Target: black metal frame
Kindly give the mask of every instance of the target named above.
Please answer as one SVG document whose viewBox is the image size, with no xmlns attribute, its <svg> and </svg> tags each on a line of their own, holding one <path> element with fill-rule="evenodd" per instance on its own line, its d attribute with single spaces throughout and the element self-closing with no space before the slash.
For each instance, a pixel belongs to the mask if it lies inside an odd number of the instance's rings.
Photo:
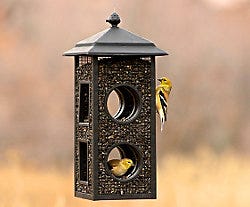
<svg viewBox="0 0 250 207">
<path fill-rule="evenodd" d="M 120 62 L 132 64 L 131 67 L 142 67 L 136 70 L 139 72 L 133 72 L 133 78 L 147 79 L 150 77 L 148 88 L 150 87 L 149 91 L 150 95 L 148 97 L 136 88 L 134 84 L 129 84 L 125 81 L 124 83 L 116 84 L 116 82 L 108 89 L 106 91 L 104 102 L 106 103 L 108 95 L 114 87 L 121 86 L 131 86 L 138 91 L 140 102 L 139 110 L 137 110 L 137 115 L 127 122 L 121 122 L 111 118 L 106 108 L 101 114 L 100 109 L 100 91 L 102 91 L 98 82 L 101 79 L 100 64 L 106 67 L 104 63 L 98 60 L 98 56 L 91 56 L 92 60 L 90 72 L 92 77 L 87 80 L 82 80 L 81 77 L 77 77 L 77 70 L 84 66 L 79 65 L 79 56 L 75 56 L 75 112 L 77 113 L 79 105 L 78 101 L 79 92 L 77 92 L 77 85 L 82 82 L 87 82 L 91 84 L 90 98 L 92 97 L 90 109 L 89 108 L 91 115 L 89 125 L 80 125 L 75 113 L 75 130 L 74 134 L 75 138 L 74 170 L 75 174 L 75 196 L 92 200 L 143 199 L 151 199 L 156 198 L 156 157 L 155 122 L 155 56 L 150 56 L 149 60 L 143 60 L 143 56 L 130 57 L 111 57 L 106 60 L 113 62 L 119 66 Z M 101 158 L 99 149 L 101 144 L 99 135 L 103 136 L 101 131 L 102 127 L 99 124 L 99 120 L 105 113 L 107 114 L 106 118 L 111 122 L 116 126 L 126 127 L 128 125 L 133 126 L 135 122 L 144 124 L 142 120 L 147 119 L 150 121 L 150 141 L 147 141 L 151 147 L 144 146 L 145 150 L 149 148 L 150 152 L 145 152 L 137 147 L 142 143 L 141 138 L 140 139 L 139 144 L 135 144 L 136 135 L 128 135 L 128 137 L 121 135 L 118 140 L 113 140 L 111 145 L 108 144 L 106 150 L 104 158 Z M 107 163 L 104 163 L 104 167 L 100 169 L 103 164 L 103 160 L 107 161 L 107 157 L 112 148 L 127 144 L 135 148 L 138 154 L 138 169 L 134 170 L 134 174 L 130 177 L 126 179 L 117 178 L 108 171 Z M 79 134 L 83 133 L 83 127 L 88 135 L 83 139 L 90 148 L 88 151 L 89 155 L 88 159 L 92 159 L 87 163 L 91 163 L 87 170 L 92 173 L 87 173 L 88 177 L 86 182 L 79 182 L 79 140 Z M 102 192 L 100 185 L 107 181 L 100 181 L 100 171 L 106 174 L 103 179 L 107 179 L 109 186 L 123 185 L 122 190 L 126 184 L 126 192 L 130 192 L 129 188 L 131 187 L 131 192 L 137 192 L 135 185 L 136 182 L 140 182 L 140 187 L 142 190 L 135 193 L 122 193 L 123 189 L 120 193 L 99 193 Z M 146 107 L 142 99 L 149 100 L 150 106 L 150 114 L 146 115 L 144 107 Z M 143 178 L 143 172 L 151 175 L 147 182 L 139 180 Z M 142 77 L 144 73 L 139 70 L 144 70 L 145 65 L 145 61 L 150 63 L 145 74 L 145 77 Z M 145 160 L 144 153 L 150 153 L 150 160 Z M 124 145 L 124 154 L 128 154 L 131 149 L 127 149 Z M 143 182 L 147 185 L 148 191 L 143 188 Z M 127 77 L 121 73 L 120 75 L 126 79 Z M 86 69 L 81 69 L 83 73 L 86 72 Z M 117 68 L 110 68 L 110 70 L 117 70 Z M 125 137 L 127 141 L 120 141 Z M 139 65 L 132 66 L 134 62 Z M 139 87 L 147 88 L 141 84 Z M 142 167 L 147 163 L 147 168 Z M 85 187 L 85 190 L 82 190 L 81 186 Z M 141 114 L 144 109 L 143 115 Z M 127 184 L 131 182 L 132 184 Z"/>
</svg>

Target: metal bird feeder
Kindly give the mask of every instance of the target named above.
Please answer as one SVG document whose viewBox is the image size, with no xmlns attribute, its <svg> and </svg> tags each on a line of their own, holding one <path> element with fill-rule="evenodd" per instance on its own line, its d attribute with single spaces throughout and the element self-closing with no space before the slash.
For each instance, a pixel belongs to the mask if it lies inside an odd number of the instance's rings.
<svg viewBox="0 0 250 207">
<path fill-rule="evenodd" d="M 64 56 L 74 56 L 75 62 L 75 103 L 74 111 L 75 115 L 74 144 L 74 164 L 75 196 L 93 200 L 107 200 L 156 198 L 156 135 L 155 118 L 156 114 L 155 107 L 155 56 L 163 56 L 167 53 L 158 48 L 151 42 L 132 33 L 118 27 L 120 20 L 118 14 L 113 13 L 107 21 L 111 24 L 111 27 L 88 38 L 77 43 L 75 47 L 65 52 Z M 121 177 L 117 177 L 112 174 L 108 163 L 111 152 L 116 150 L 121 158 L 128 158 L 132 160 L 135 165 L 129 169 L 125 175 Z M 116 114 L 111 114 L 107 104 L 109 97 L 113 91 L 117 94 L 119 101 L 119 106 Z"/>
</svg>

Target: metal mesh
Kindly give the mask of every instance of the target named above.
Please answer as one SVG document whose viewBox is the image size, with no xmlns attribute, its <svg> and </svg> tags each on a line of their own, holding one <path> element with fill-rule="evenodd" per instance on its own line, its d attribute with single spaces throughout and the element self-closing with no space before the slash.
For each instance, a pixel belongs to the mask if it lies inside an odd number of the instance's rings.
<svg viewBox="0 0 250 207">
<path fill-rule="evenodd" d="M 86 64 L 91 64 L 92 62 L 92 57 L 88 56 L 79 56 L 79 66 L 82 66 Z"/>
<path fill-rule="evenodd" d="M 150 57 L 101 57 L 96 60 L 86 56 L 81 56 L 79 59 L 79 66 L 75 71 L 75 189 L 76 195 L 80 197 L 93 196 L 101 196 L 98 198 L 113 199 L 119 199 L 128 196 L 131 198 L 153 197 L 155 191 L 154 186 L 155 182 L 152 178 L 153 167 L 152 160 L 152 122 L 151 118 L 156 114 L 151 114 L 152 80 L 152 65 Z M 112 118 L 109 113 L 107 107 L 107 97 L 110 91 L 118 85 L 132 86 L 138 92 L 140 100 L 140 107 L 135 118 L 123 123 Z M 124 179 L 115 177 L 107 166 L 108 157 L 110 150 L 116 145 L 123 146 L 126 151 L 125 155 L 129 157 L 130 149 L 135 149 L 139 152 L 132 157 L 137 160 L 137 168 L 135 170 L 131 170 L 131 174 Z M 89 121 L 87 125 L 79 124 L 80 84 L 83 82 L 89 82 Z M 79 142 L 87 142 L 88 171 L 87 178 L 87 182 L 81 181 L 80 178 Z M 95 80 L 98 88 L 93 89 L 93 72 L 94 66 L 93 61 L 98 61 L 98 80 Z M 97 105 L 93 106 L 93 97 L 94 93 L 98 93 Z M 93 132 L 93 123 L 98 123 L 98 130 Z M 93 110 L 98 108 L 98 113 L 93 118 Z M 94 151 L 97 155 L 97 159 L 93 160 Z M 125 149 L 129 144 L 132 148 Z M 99 140 L 93 140 L 94 137 Z M 98 164 L 96 168 L 94 163 Z"/>
<path fill-rule="evenodd" d="M 151 108 L 150 98 L 151 96 L 151 61 L 138 58 L 112 58 L 110 59 L 103 59 L 99 60 L 99 76 L 98 80 L 99 86 L 98 96 L 99 100 L 99 115 L 98 119 L 99 127 L 99 139 L 98 143 L 99 165 L 98 177 L 99 181 L 98 192 L 101 195 L 112 195 L 116 194 L 121 195 L 151 194 L 151 144 L 151 118 L 150 120 Z M 105 109 L 105 96 L 116 84 L 126 84 L 135 88 L 139 91 L 141 98 L 142 106 L 137 117 L 131 122 L 124 124 L 116 121 L 110 117 Z M 139 172 L 137 176 L 130 180 L 121 182 L 113 177 L 108 171 L 106 167 L 107 151 L 115 144 L 119 144 L 121 143 L 127 143 L 138 148 L 142 153 L 141 154 L 143 162 Z"/>
<path fill-rule="evenodd" d="M 93 106 L 92 102 L 92 98 L 93 94 L 91 92 L 93 88 L 92 81 L 92 57 L 82 56 L 79 59 L 79 67 L 75 71 L 75 191 L 79 193 L 93 194 L 92 178 L 93 180 L 93 173 L 92 169 L 93 163 L 92 156 L 93 158 L 92 145 L 93 132 L 92 125 L 92 110 Z M 89 107 L 89 121 L 88 125 L 82 125 L 79 121 L 80 99 L 80 83 L 83 81 L 89 82 L 89 89 L 90 93 L 89 102 L 90 100 Z M 88 173 L 87 182 L 80 181 L 80 175 L 79 144 L 80 140 L 87 143 L 88 159 Z"/>
</svg>

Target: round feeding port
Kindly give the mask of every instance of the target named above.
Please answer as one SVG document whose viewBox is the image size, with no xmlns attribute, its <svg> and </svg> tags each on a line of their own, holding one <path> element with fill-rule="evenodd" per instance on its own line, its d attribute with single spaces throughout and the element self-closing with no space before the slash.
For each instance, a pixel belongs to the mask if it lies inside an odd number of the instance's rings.
<svg viewBox="0 0 250 207">
<path fill-rule="evenodd" d="M 127 85 L 121 85 L 115 87 L 109 92 L 106 100 L 106 104 L 107 110 L 111 117 L 117 121 L 122 122 L 128 122 L 134 119 L 138 113 L 138 112 L 140 108 L 140 98 L 139 94 L 135 88 Z"/>
<path fill-rule="evenodd" d="M 107 158 L 106 162 L 107 164 L 106 166 L 109 173 L 116 179 L 120 181 L 127 181 L 134 178 L 138 173 L 140 169 L 141 163 L 141 156 L 137 148 L 129 144 L 120 144 L 112 147 L 109 152 Z"/>
</svg>

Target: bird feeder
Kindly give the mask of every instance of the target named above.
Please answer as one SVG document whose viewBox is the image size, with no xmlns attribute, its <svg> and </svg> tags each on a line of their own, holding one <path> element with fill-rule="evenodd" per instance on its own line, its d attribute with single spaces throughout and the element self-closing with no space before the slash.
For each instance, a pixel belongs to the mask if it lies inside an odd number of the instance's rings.
<svg viewBox="0 0 250 207">
<path fill-rule="evenodd" d="M 118 27 L 120 20 L 118 14 L 114 13 L 106 21 L 110 23 L 111 27 L 77 43 L 75 47 L 65 52 L 64 56 L 74 56 L 75 62 L 75 66 L 74 71 L 75 75 L 74 130 L 74 176 L 75 196 L 92 200 L 107 200 L 156 198 L 156 123 L 155 119 L 156 115 L 155 104 L 155 56 L 159 56 L 166 55 L 166 52 L 158 48 L 151 42 L 132 33 Z M 128 158 L 132 160 L 134 164 L 123 176 L 119 177 L 114 175 L 111 171 L 108 161 L 114 155 L 121 159 Z M 116 93 L 118 98 L 119 103 L 117 113 L 112 114 L 108 106 L 108 101 L 112 93 Z"/>
</svg>

